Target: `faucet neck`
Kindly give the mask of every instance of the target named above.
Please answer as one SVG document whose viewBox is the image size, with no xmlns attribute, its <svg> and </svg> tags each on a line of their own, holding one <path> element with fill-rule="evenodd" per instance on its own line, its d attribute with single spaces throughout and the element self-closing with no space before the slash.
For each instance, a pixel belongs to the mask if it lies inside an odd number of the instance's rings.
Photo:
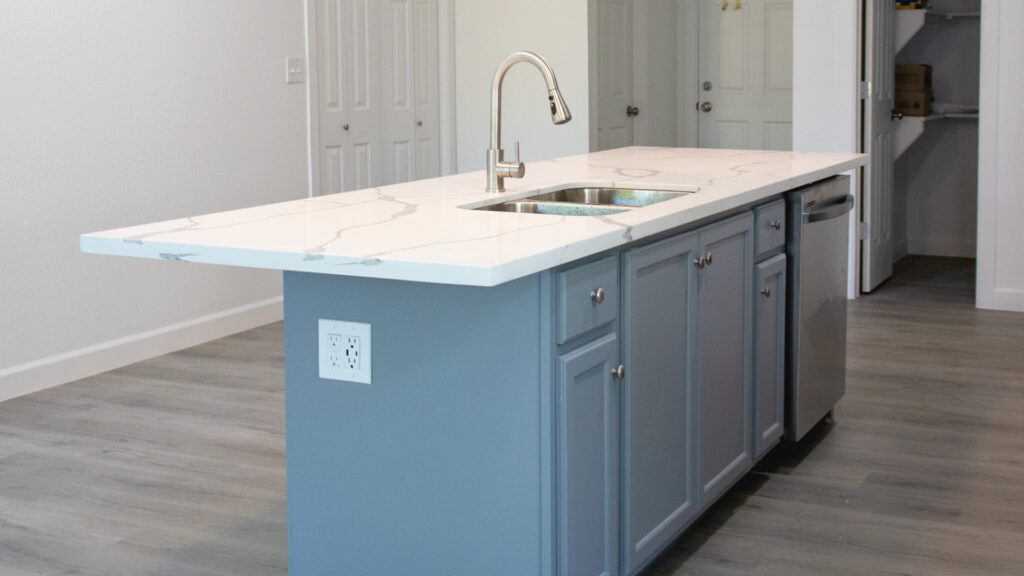
<svg viewBox="0 0 1024 576">
<path fill-rule="evenodd" d="M 539 55 L 528 51 L 518 51 L 511 54 L 503 60 L 496 70 L 492 80 L 491 97 L 490 147 L 498 152 L 498 161 L 504 160 L 501 156 L 501 97 L 503 80 L 505 75 L 512 66 L 520 62 L 528 62 L 534 65 L 543 76 L 549 92 L 558 89 L 557 81 L 551 68 L 547 61 Z"/>
<path fill-rule="evenodd" d="M 530 62 L 541 72 L 547 86 L 553 121 L 557 124 L 568 121 L 571 117 L 561 98 L 553 71 L 545 59 L 537 54 L 526 51 L 516 51 L 505 58 L 498 67 L 493 77 L 491 91 L 491 109 L 490 146 L 487 151 L 487 191 L 494 193 L 504 191 L 504 177 L 522 178 L 526 167 L 519 161 L 517 150 L 515 162 L 505 162 L 501 142 L 501 95 L 504 76 L 511 67 L 520 62 Z"/>
</svg>

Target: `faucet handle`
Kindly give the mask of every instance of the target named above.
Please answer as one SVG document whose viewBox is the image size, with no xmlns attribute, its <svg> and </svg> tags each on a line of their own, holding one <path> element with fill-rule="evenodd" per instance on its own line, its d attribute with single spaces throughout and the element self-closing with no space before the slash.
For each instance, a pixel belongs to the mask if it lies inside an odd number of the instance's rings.
<svg viewBox="0 0 1024 576">
<path fill-rule="evenodd" d="M 519 164 L 520 160 L 520 149 L 519 142 L 517 139 L 514 144 L 514 162 Z"/>
</svg>

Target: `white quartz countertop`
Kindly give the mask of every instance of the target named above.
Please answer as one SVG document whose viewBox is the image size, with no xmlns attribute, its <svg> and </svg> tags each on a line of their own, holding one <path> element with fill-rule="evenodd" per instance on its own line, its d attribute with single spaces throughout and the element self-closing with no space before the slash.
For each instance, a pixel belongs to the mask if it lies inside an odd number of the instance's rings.
<svg viewBox="0 0 1024 576">
<path fill-rule="evenodd" d="M 493 286 L 637 240 L 861 166 L 867 161 L 865 155 L 673 148 L 631 147 L 544 161 L 528 162 L 525 179 L 505 179 L 506 191 L 499 195 L 485 193 L 485 176 L 482 171 L 85 234 L 81 238 L 82 252 L 341 275 L 465 285 Z M 684 190 L 696 192 L 639 209 L 606 216 L 562 216 L 467 210 L 463 208 L 507 201 L 569 184 Z"/>
</svg>

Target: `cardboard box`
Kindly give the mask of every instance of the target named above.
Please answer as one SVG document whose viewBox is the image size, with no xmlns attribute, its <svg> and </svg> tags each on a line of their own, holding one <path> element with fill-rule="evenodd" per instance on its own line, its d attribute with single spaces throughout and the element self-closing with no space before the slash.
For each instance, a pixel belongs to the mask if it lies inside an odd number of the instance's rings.
<svg viewBox="0 0 1024 576">
<path fill-rule="evenodd" d="M 895 67 L 895 90 L 898 92 L 923 92 L 932 90 L 932 66 L 921 64 L 905 65 L 897 64 Z"/>
<path fill-rule="evenodd" d="M 895 111 L 901 112 L 906 116 L 928 116 L 931 112 L 931 105 L 933 98 L 932 90 L 926 91 L 904 91 L 895 93 L 894 106 Z"/>
</svg>

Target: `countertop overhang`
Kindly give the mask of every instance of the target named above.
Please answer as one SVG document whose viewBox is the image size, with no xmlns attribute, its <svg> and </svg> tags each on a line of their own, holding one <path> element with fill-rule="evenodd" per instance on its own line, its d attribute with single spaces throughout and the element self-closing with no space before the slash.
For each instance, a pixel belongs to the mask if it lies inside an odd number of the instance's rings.
<svg viewBox="0 0 1024 576">
<path fill-rule="evenodd" d="M 865 165 L 866 155 L 679 148 L 631 147 L 529 163 L 524 180 L 506 179 L 506 193 L 486 194 L 483 171 L 309 198 L 81 235 L 82 252 L 340 275 L 461 285 L 494 286 L 694 222 Z M 568 184 L 577 184 L 696 191 L 692 194 L 631 211 L 605 216 L 562 216 L 469 210 L 465 208 L 507 201 Z"/>
</svg>

